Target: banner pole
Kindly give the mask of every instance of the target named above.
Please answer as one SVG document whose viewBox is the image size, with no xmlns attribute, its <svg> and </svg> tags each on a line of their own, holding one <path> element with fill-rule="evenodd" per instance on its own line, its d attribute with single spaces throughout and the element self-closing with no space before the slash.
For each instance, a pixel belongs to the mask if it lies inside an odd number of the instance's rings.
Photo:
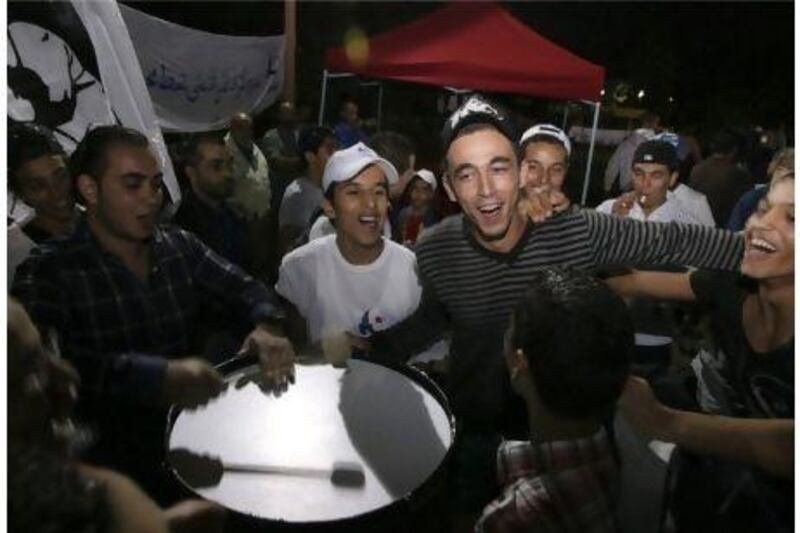
<svg viewBox="0 0 800 533">
<path fill-rule="evenodd" d="M 328 77 L 328 72 L 325 68 L 323 72 L 322 84 L 321 97 L 319 109 L 318 120 L 318 125 L 323 126 L 323 122 L 326 100 L 327 83 Z"/>
</svg>

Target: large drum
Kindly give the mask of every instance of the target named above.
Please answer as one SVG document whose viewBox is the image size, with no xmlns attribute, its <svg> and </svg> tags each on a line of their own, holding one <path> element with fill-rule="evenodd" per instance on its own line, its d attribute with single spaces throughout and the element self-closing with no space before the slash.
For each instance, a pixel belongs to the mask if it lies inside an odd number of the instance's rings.
<svg viewBox="0 0 800 533">
<path fill-rule="evenodd" d="M 432 486 L 441 487 L 445 461 L 454 439 L 454 421 L 443 394 L 425 375 L 409 367 L 392 368 L 363 360 L 351 359 L 343 369 L 326 364 L 297 364 L 295 384 L 279 395 L 264 392 L 254 381 L 259 367 L 234 360 L 221 366 L 229 386 L 222 395 L 201 409 L 171 412 L 167 435 L 168 457 L 172 470 L 182 484 L 200 497 L 219 503 L 234 513 L 234 517 L 248 517 L 250 525 L 320 527 L 324 529 L 402 531 L 401 523 L 410 523 L 421 498 L 430 500 Z M 434 514 L 443 515 L 440 508 Z"/>
</svg>

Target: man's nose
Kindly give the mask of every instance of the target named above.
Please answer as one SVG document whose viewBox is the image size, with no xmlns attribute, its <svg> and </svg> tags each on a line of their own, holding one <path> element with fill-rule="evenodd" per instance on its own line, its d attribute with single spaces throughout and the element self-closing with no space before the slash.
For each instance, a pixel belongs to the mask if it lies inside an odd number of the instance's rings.
<svg viewBox="0 0 800 533">
<path fill-rule="evenodd" d="M 487 173 L 483 172 L 479 174 L 478 181 L 478 191 L 479 195 L 483 196 L 487 196 L 491 195 L 494 190 L 494 185 L 492 180 Z"/>
</svg>

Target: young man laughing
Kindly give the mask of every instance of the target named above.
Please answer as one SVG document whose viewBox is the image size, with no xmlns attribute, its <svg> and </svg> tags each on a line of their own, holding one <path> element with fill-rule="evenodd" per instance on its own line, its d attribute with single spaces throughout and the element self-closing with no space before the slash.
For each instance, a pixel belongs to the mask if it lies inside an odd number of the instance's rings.
<svg viewBox="0 0 800 533">
<path fill-rule="evenodd" d="M 347 149 L 337 152 L 329 159 L 323 175 L 324 207 L 326 215 L 335 223 L 336 233 L 314 240 L 284 257 L 276 290 L 293 305 L 307 324 L 307 334 L 312 345 L 321 344 L 330 360 L 336 361 L 350 354 L 346 336 L 366 338 L 404 319 L 417 308 L 421 294 L 414 253 L 383 236 L 383 225 L 388 215 L 390 186 L 398 181 L 398 175 L 393 165 L 361 142 Z"/>
<path fill-rule="evenodd" d="M 459 203 L 464 213 L 448 218 L 423 236 L 416 249 L 423 292 L 419 308 L 408 319 L 385 332 L 378 332 L 372 339 L 373 356 L 395 361 L 406 359 L 450 330 L 452 336 L 448 392 L 461 430 L 454 454 L 453 501 L 458 512 L 476 515 L 491 497 L 494 489 L 493 458 L 500 434 L 515 435 L 527 433 L 525 411 L 513 396 L 503 362 L 503 336 L 511 310 L 528 283 L 533 272 L 555 265 L 588 270 L 604 265 L 639 263 L 654 264 L 673 263 L 733 269 L 742 253 L 741 239 L 729 233 L 693 226 L 646 224 L 581 210 L 566 213 L 539 224 L 532 223 L 520 207 L 523 183 L 515 149 L 518 138 L 505 113 L 479 96 L 473 96 L 448 119 L 442 132 L 447 170 L 444 184 L 451 199 Z"/>
</svg>

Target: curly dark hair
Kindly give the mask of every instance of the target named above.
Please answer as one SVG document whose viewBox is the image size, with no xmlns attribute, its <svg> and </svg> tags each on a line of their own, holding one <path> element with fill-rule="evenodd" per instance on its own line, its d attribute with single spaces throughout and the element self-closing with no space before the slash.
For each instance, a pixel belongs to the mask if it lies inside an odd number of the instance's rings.
<svg viewBox="0 0 800 533">
<path fill-rule="evenodd" d="M 111 529 L 111 516 L 105 486 L 85 478 L 77 469 L 74 464 L 40 448 L 20 447 L 10 447 L 8 453 L 8 531 L 29 533 L 105 533 Z"/>
<path fill-rule="evenodd" d="M 509 335 L 510 348 L 522 350 L 528 361 L 532 380 L 544 406 L 554 414 L 577 420 L 603 419 L 610 414 L 621 392 L 629 372 L 630 362 L 634 348 L 634 327 L 625 302 L 600 280 L 571 270 L 550 268 L 535 273 L 528 288 L 514 310 Z"/>
</svg>

